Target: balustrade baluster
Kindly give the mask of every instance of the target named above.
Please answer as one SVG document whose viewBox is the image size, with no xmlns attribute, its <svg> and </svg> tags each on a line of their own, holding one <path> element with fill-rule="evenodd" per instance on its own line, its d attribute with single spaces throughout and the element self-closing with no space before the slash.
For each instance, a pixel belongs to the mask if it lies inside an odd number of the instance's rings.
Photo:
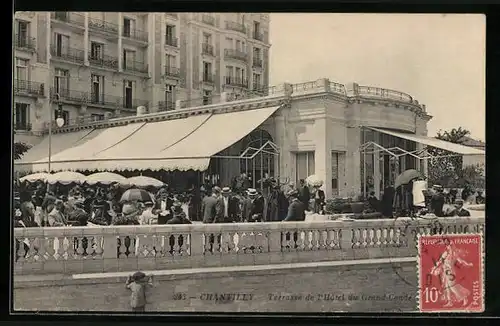
<svg viewBox="0 0 500 326">
<path fill-rule="evenodd" d="M 62 259 L 68 260 L 70 257 L 69 251 L 70 245 L 70 241 L 65 235 L 60 242 L 60 247 L 59 245 L 60 251 L 62 248 L 62 251 L 61 256 L 64 258 Z"/>
</svg>

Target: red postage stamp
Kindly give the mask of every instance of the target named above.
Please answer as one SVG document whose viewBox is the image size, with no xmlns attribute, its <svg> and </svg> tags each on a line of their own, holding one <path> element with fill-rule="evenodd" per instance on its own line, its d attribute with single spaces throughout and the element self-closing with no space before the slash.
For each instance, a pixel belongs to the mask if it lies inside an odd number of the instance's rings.
<svg viewBox="0 0 500 326">
<path fill-rule="evenodd" d="M 418 236 L 418 265 L 419 287 L 418 300 L 420 312 L 484 312 L 484 295 L 483 238 L 482 234 L 449 234 L 445 235 Z"/>
</svg>

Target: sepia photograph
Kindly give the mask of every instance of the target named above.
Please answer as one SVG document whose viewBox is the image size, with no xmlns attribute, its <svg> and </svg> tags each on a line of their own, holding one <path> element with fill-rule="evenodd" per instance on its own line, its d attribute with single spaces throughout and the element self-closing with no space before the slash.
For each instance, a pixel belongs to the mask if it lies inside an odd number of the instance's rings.
<svg viewBox="0 0 500 326">
<path fill-rule="evenodd" d="M 197 12 L 62 12 L 20 11 L 14 13 L 12 104 L 13 124 L 12 235 L 12 314 L 55 313 L 164 314 L 177 312 L 208 313 L 438 313 L 443 312 L 480 313 L 485 310 L 485 88 L 486 16 L 478 14 L 418 14 Z"/>
</svg>

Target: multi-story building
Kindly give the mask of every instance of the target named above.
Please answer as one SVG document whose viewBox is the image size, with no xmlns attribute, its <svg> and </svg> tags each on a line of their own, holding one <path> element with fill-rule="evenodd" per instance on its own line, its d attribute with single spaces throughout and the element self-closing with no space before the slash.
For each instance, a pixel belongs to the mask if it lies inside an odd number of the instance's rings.
<svg viewBox="0 0 500 326">
<path fill-rule="evenodd" d="M 41 134 L 47 128 L 51 113 L 58 114 L 58 105 L 62 105 L 62 117 L 66 124 L 77 124 L 83 121 L 104 119 L 105 115 L 112 116 L 123 116 L 135 114 L 137 106 L 145 106 L 149 112 L 154 112 L 201 104 L 217 103 L 222 92 L 238 95 L 250 92 L 260 95 L 267 91 L 269 71 L 269 15 L 250 13 L 164 13 L 68 12 L 16 12 L 15 17 L 14 58 L 14 125 L 17 139 L 26 135 Z"/>
</svg>

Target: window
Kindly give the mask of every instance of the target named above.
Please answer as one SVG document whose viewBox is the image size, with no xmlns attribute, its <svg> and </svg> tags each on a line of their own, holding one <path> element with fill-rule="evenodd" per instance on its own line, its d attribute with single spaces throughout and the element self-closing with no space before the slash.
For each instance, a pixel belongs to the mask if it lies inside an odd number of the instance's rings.
<svg viewBox="0 0 500 326">
<path fill-rule="evenodd" d="M 14 118 L 14 129 L 17 130 L 26 130 L 24 131 L 30 130 L 29 117 L 29 104 L 23 103 L 15 103 Z"/>
<path fill-rule="evenodd" d="M 207 33 L 203 33 L 203 43 L 206 44 L 212 44 L 212 38 L 211 34 Z"/>
<path fill-rule="evenodd" d="M 166 56 L 166 65 L 167 69 L 170 68 L 175 68 L 177 66 L 176 63 L 176 56 L 168 54 Z"/>
<path fill-rule="evenodd" d="M 261 50 L 260 48 L 256 48 L 256 46 L 253 50 L 253 58 L 255 59 L 259 59 L 260 61 L 261 55 Z"/>
<path fill-rule="evenodd" d="M 18 20 L 15 25 L 18 45 L 22 47 L 27 46 L 29 35 L 29 23 L 24 21 L 20 21 Z"/>
<path fill-rule="evenodd" d="M 104 120 L 105 116 L 104 114 L 91 114 L 91 120 L 94 121 L 99 121 Z"/>
<path fill-rule="evenodd" d="M 68 70 L 58 69 L 56 67 L 54 75 L 54 92 L 60 95 L 63 95 L 69 88 L 69 72 Z"/>
<path fill-rule="evenodd" d="M 209 62 L 203 62 L 203 81 L 208 82 L 213 82 L 212 77 L 212 64 Z"/>
<path fill-rule="evenodd" d="M 100 103 L 102 100 L 103 96 L 103 92 L 104 76 L 101 76 L 92 74 L 91 77 L 91 97 L 92 103 Z"/>
<path fill-rule="evenodd" d="M 332 152 L 331 170 L 332 180 L 332 194 L 334 195 L 338 195 L 338 191 L 339 191 L 338 187 L 339 171 L 339 153 L 337 152 Z"/>
<path fill-rule="evenodd" d="M 315 152 L 299 152 L 295 154 L 296 158 L 296 185 L 301 179 L 305 179 L 309 176 L 315 174 Z"/>
<path fill-rule="evenodd" d="M 228 78 L 232 78 L 233 76 L 233 67 L 231 66 L 226 66 L 226 77 Z"/>
<path fill-rule="evenodd" d="M 91 42 L 91 56 L 90 54 L 91 59 L 96 60 L 102 60 L 103 58 L 103 44 L 102 44 L 95 42 Z"/>
<path fill-rule="evenodd" d="M 231 38 L 226 38 L 226 47 L 229 49 L 233 49 L 234 45 L 233 43 L 233 39 Z"/>
<path fill-rule="evenodd" d="M 203 105 L 207 105 L 212 104 L 212 92 L 208 90 L 204 90 L 203 93 Z"/>
<path fill-rule="evenodd" d="M 124 107 L 127 108 L 133 108 L 133 82 L 131 81 L 125 80 L 124 83 Z"/>
<path fill-rule="evenodd" d="M 29 80 L 28 75 L 28 71 L 29 61 L 25 59 L 20 58 L 16 58 L 15 77 L 15 79 L 20 80 Z"/>
<path fill-rule="evenodd" d="M 175 107 L 175 86 L 171 85 L 166 85 L 165 94 L 165 101 L 168 109 L 174 107 Z"/>
<path fill-rule="evenodd" d="M 131 37 L 131 35 L 133 28 L 134 22 L 133 20 L 128 18 L 124 18 L 123 21 L 123 36 L 127 37 Z"/>
<path fill-rule="evenodd" d="M 68 19 L 68 13 L 66 12 L 55 12 L 55 19 L 63 21 L 67 21 Z"/>
<path fill-rule="evenodd" d="M 60 34 L 59 33 L 55 33 L 54 39 L 55 43 L 55 55 L 58 56 L 66 55 L 68 53 L 69 43 L 69 36 Z"/>
<path fill-rule="evenodd" d="M 167 25 L 166 28 L 166 43 L 169 45 L 177 46 L 176 45 L 174 40 L 176 39 L 175 34 L 176 36 L 175 29 L 175 25 Z"/>
<path fill-rule="evenodd" d="M 253 89 L 256 90 L 260 90 L 258 89 L 262 88 L 261 79 L 261 75 L 256 73 L 254 73 L 253 76 Z"/>
<path fill-rule="evenodd" d="M 123 69 L 132 68 L 134 67 L 135 61 L 135 51 L 124 49 L 123 52 L 123 59 L 122 66 L 123 64 Z"/>
<path fill-rule="evenodd" d="M 254 38 L 257 38 L 260 34 L 260 22 L 254 21 L 253 30 Z"/>
<path fill-rule="evenodd" d="M 235 76 L 236 78 L 234 79 L 238 79 L 240 78 L 242 69 L 238 67 L 236 67 L 235 70 Z"/>
<path fill-rule="evenodd" d="M 236 50 L 241 52 L 242 50 L 242 45 L 241 41 L 237 40 L 236 43 Z"/>
</svg>

